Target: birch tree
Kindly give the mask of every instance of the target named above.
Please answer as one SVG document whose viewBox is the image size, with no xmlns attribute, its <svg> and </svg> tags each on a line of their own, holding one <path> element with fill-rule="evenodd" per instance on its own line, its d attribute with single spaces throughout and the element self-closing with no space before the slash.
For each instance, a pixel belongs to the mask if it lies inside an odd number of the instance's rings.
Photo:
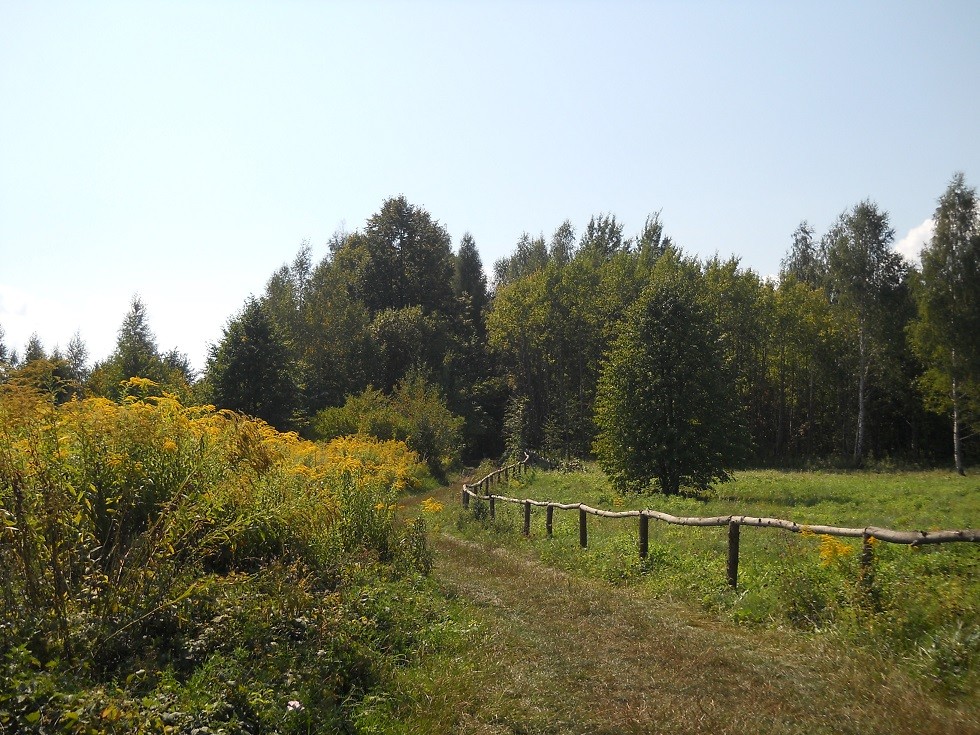
<svg viewBox="0 0 980 735">
<path fill-rule="evenodd" d="M 875 203 L 865 200 L 841 215 L 825 238 L 828 274 L 828 287 L 832 301 L 841 311 L 850 327 L 852 345 L 856 358 L 857 415 L 853 453 L 854 465 L 860 465 L 864 458 L 870 382 L 881 367 L 887 343 L 888 305 L 894 295 L 901 287 L 906 267 L 901 256 L 891 248 L 895 236 L 887 212 L 881 211 Z"/>
<path fill-rule="evenodd" d="M 940 199 L 935 214 L 935 233 L 922 252 L 922 268 L 916 282 L 915 297 L 919 315 L 909 330 L 911 346 L 927 368 L 920 381 L 927 408 L 951 418 L 954 461 L 958 474 L 965 475 L 963 453 L 964 427 L 978 421 L 977 404 L 980 399 L 980 265 L 980 205 L 975 188 L 967 187 L 962 173 L 956 173 Z"/>
</svg>

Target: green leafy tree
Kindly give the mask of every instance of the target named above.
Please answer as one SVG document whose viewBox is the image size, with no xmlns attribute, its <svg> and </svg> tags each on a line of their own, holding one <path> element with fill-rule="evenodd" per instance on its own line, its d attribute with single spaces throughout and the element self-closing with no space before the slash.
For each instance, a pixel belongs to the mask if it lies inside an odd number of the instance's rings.
<svg viewBox="0 0 980 735">
<path fill-rule="evenodd" d="M 607 214 L 591 217 L 583 233 L 580 243 L 579 249 L 595 261 L 600 262 L 625 249 L 629 249 L 631 243 L 623 238 L 623 225 L 617 221 L 615 215 Z"/>
<path fill-rule="evenodd" d="M 954 463 L 958 474 L 965 474 L 963 454 L 964 426 L 980 426 L 980 209 L 976 189 L 967 186 L 962 173 L 956 173 L 940 200 L 935 213 L 935 233 L 921 254 L 922 268 L 914 291 L 918 316 L 909 328 L 911 346 L 927 368 L 920 381 L 928 409 L 950 417 L 952 424 Z"/>
<path fill-rule="evenodd" d="M 642 230 L 636 239 L 637 253 L 640 263 L 644 267 L 649 268 L 663 255 L 674 247 L 672 239 L 665 233 L 663 224 L 660 218 L 660 211 L 647 216 Z"/>
<path fill-rule="evenodd" d="M 303 324 L 300 337 L 290 336 L 290 344 L 300 371 L 304 392 L 305 412 L 312 417 L 325 406 L 342 404 L 344 396 L 364 389 L 370 380 L 375 364 L 370 328 L 370 312 L 362 302 L 351 296 L 349 289 L 350 276 L 326 258 L 314 270 L 300 308 Z"/>
<path fill-rule="evenodd" d="M 491 298 L 481 259 L 472 235 L 465 233 L 461 239 L 455 262 L 453 285 L 456 298 L 462 300 L 464 317 L 480 335 L 485 335 L 485 311 Z"/>
<path fill-rule="evenodd" d="M 374 382 L 388 392 L 411 370 L 437 370 L 441 367 L 444 345 L 445 330 L 436 315 L 426 315 L 420 307 L 415 306 L 399 309 L 387 309 L 376 314 L 369 328 L 373 346 L 375 361 L 372 373 L 376 377 Z"/>
<path fill-rule="evenodd" d="M 441 373 L 434 364 L 430 369 L 432 374 L 438 375 L 450 409 L 456 414 L 464 417 L 463 437 L 465 457 L 474 460 L 499 454 L 502 449 L 501 434 L 503 407 L 505 394 L 497 365 L 488 351 L 486 321 L 491 298 L 481 259 L 472 236 L 467 233 L 461 239 L 455 262 L 454 291 L 457 302 L 455 311 L 439 325 L 444 333 L 445 350 L 441 357 Z"/>
<path fill-rule="evenodd" d="M 607 346 L 606 327 L 618 321 L 615 314 L 619 291 L 612 282 L 604 282 L 604 276 L 610 269 L 610 260 L 596 260 L 591 250 L 580 249 L 570 263 L 563 267 L 553 262 L 546 270 L 546 300 L 547 312 L 543 337 L 549 358 L 547 380 L 549 397 L 543 431 L 543 448 L 552 456 L 583 456 L 589 453 L 594 436 L 593 407 L 601 357 Z"/>
<path fill-rule="evenodd" d="M 189 385 L 195 381 L 196 375 L 194 370 L 186 353 L 180 352 L 177 348 L 173 348 L 160 356 L 164 370 L 171 380 L 175 378 Z"/>
<path fill-rule="evenodd" d="M 814 239 L 814 230 L 805 219 L 793 233 L 790 252 L 781 262 L 780 278 L 784 281 L 790 277 L 813 288 L 819 288 L 823 286 L 826 276 L 826 261 L 818 243 Z"/>
<path fill-rule="evenodd" d="M 260 418 L 280 429 L 289 428 L 299 392 L 294 378 L 290 352 L 276 326 L 259 301 L 251 297 L 237 316 L 232 319 L 224 329 L 221 341 L 212 348 L 207 367 L 207 378 L 216 405 Z"/>
<path fill-rule="evenodd" d="M 348 395 L 343 405 L 324 408 L 314 418 L 312 424 L 313 434 L 317 440 L 326 441 L 339 437 L 357 434 L 368 435 L 384 440 L 404 439 L 407 434 L 407 426 L 404 418 L 395 412 L 387 395 L 380 390 L 369 386 L 359 394 Z"/>
<path fill-rule="evenodd" d="M 737 258 L 733 257 L 723 262 L 716 255 L 703 266 L 703 283 L 705 300 L 711 307 L 712 317 L 720 336 L 718 344 L 727 370 L 732 379 L 731 390 L 735 393 L 752 439 L 753 449 L 757 457 L 769 457 L 773 449 L 776 430 L 774 418 L 777 413 L 772 403 L 774 395 L 769 379 L 768 360 L 770 355 L 775 307 L 774 288 L 751 270 L 742 269 Z"/>
<path fill-rule="evenodd" d="M 58 405 L 71 399 L 78 391 L 77 385 L 71 380 L 68 364 L 64 359 L 56 355 L 51 357 L 35 358 L 29 361 L 25 361 L 10 371 L 7 379 L 11 384 L 29 387 L 41 393 L 46 394 Z"/>
<path fill-rule="evenodd" d="M 851 337 L 854 355 L 857 390 L 857 414 L 852 459 L 857 466 L 863 462 L 868 421 L 869 394 L 872 380 L 888 368 L 889 346 L 895 344 L 896 331 L 893 327 L 906 270 L 903 258 L 890 247 L 895 236 L 887 215 L 872 202 L 865 200 L 841 216 L 825 238 L 829 289 L 832 301 L 838 308 Z"/>
<path fill-rule="evenodd" d="M 543 265 L 510 281 L 498 283 L 488 321 L 489 342 L 501 362 L 511 390 L 510 404 L 521 407 L 522 427 L 520 435 L 529 447 L 542 448 L 552 456 L 583 456 L 589 454 L 595 437 L 594 402 L 601 358 L 617 332 L 620 321 L 649 278 L 649 268 L 659 255 L 627 248 L 621 238 L 621 229 L 611 217 L 592 221 L 589 244 L 573 251 L 574 234 L 567 222 L 559 227 L 552 239 L 552 254 Z M 663 244 L 662 234 L 650 232 L 647 245 Z M 608 248 L 604 244 L 611 238 L 617 244 Z"/>
<path fill-rule="evenodd" d="M 815 288 L 790 276 L 781 280 L 774 293 L 772 334 L 767 353 L 767 368 L 776 394 L 774 414 L 776 429 L 773 457 L 782 460 L 821 456 L 834 453 L 834 429 L 838 422 L 836 411 L 836 396 L 839 382 L 836 356 L 843 351 L 842 336 L 831 313 L 831 306 L 824 288 Z"/>
<path fill-rule="evenodd" d="M 310 341 L 309 326 L 305 318 L 305 306 L 310 300 L 312 288 L 312 252 L 308 243 L 304 242 L 291 264 L 284 264 L 272 276 L 267 283 L 262 302 L 267 313 L 277 324 L 279 328 L 295 345 L 304 344 Z"/>
<path fill-rule="evenodd" d="M 451 412 L 439 387 L 427 380 L 421 372 L 412 371 L 397 385 L 393 397 L 393 408 L 407 419 L 410 428 L 406 440 L 409 447 L 418 453 L 435 477 L 444 479 L 446 471 L 458 463 L 462 429 L 464 420 Z"/>
<path fill-rule="evenodd" d="M 355 295 L 373 312 L 417 306 L 427 313 L 435 311 L 446 313 L 452 310 L 453 257 L 449 233 L 423 209 L 410 204 L 403 196 L 386 200 L 379 211 L 368 219 L 364 233 L 356 233 L 345 238 L 335 252 L 335 261 L 351 274 Z"/>
<path fill-rule="evenodd" d="M 549 261 L 549 252 L 543 236 L 532 238 L 526 231 L 520 238 L 513 254 L 497 260 L 494 264 L 494 287 L 498 288 L 530 275 L 543 269 Z"/>
<path fill-rule="evenodd" d="M 739 411 L 718 345 L 718 334 L 708 306 L 702 301 L 697 280 L 672 257 L 660 259 L 651 282 L 628 311 L 620 333 L 603 365 L 596 402 L 596 422 L 599 432 L 594 446 L 600 464 L 617 488 L 630 491 L 644 491 L 653 483 L 664 494 L 677 494 L 683 485 L 705 490 L 715 481 L 725 481 L 742 452 L 744 431 L 739 421 Z"/>
<path fill-rule="evenodd" d="M 268 281 L 261 302 L 290 351 L 290 359 L 295 366 L 296 382 L 303 389 L 294 401 L 304 415 L 312 416 L 325 407 L 342 403 L 345 395 L 363 390 L 369 382 L 373 360 L 369 330 L 370 314 L 366 306 L 355 294 L 358 275 L 339 264 L 351 264 L 350 258 L 337 260 L 328 256 L 314 266 L 310 246 L 305 242 L 292 262 L 279 268 Z M 349 236 L 339 231 L 333 235 L 329 244 L 332 253 L 340 252 Z"/>
<path fill-rule="evenodd" d="M 7 374 L 11 366 L 12 361 L 10 352 L 5 343 L 5 333 L 1 324 L 0 326 L 0 383 L 4 382 Z"/>
<path fill-rule="evenodd" d="M 37 333 L 33 333 L 26 346 L 24 359 L 16 367 L 8 366 L 6 378 L 12 384 L 26 386 L 50 396 L 55 403 L 63 403 L 79 393 L 79 384 L 73 380 L 69 365 L 56 346 L 50 355 L 45 351 L 42 342 Z"/>
<path fill-rule="evenodd" d="M 566 219 L 555 231 L 552 236 L 549 247 L 548 256 L 550 260 L 560 266 L 567 264 L 574 257 L 576 250 L 575 233 L 575 229 L 569 220 Z"/>
<path fill-rule="evenodd" d="M 526 443 L 522 448 L 540 447 L 551 394 L 549 388 L 551 358 L 547 336 L 547 328 L 551 303 L 548 297 L 548 279 L 544 271 L 537 271 L 505 285 L 498 286 L 488 318 L 488 337 L 491 348 L 503 365 L 511 395 L 521 397 L 522 425 L 521 438 Z"/>
</svg>

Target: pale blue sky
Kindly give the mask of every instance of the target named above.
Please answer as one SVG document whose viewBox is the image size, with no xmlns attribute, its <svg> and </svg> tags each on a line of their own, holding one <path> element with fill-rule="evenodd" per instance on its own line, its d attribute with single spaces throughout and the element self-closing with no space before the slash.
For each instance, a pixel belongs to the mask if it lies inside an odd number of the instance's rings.
<svg viewBox="0 0 980 735">
<path fill-rule="evenodd" d="M 8 345 L 21 350 L 34 330 L 49 348 L 66 344 L 77 328 L 96 359 L 109 354 L 132 294 L 141 294 L 162 349 L 179 347 L 202 369 L 208 342 L 217 340 L 226 321 L 307 238 L 319 258 L 336 228 L 359 229 L 386 197 L 403 193 L 445 225 L 455 240 L 470 230 L 487 268 L 512 249 L 522 232 L 549 234 L 567 217 L 580 232 L 592 213 L 613 212 L 632 234 L 658 209 L 668 232 L 689 254 L 735 256 L 763 275 L 775 273 L 797 223 L 807 218 L 821 234 L 840 212 L 869 196 L 890 213 L 899 241 L 926 221 L 954 171 L 963 170 L 969 184 L 980 185 L 980 2 L 428 2 L 0 2 L 0 320 Z"/>
</svg>

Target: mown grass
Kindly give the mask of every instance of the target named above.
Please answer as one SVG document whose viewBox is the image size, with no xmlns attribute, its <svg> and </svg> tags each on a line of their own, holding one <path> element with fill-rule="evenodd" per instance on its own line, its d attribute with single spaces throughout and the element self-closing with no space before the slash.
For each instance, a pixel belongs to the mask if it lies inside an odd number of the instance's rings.
<svg viewBox="0 0 980 735">
<path fill-rule="evenodd" d="M 918 548 L 876 543 L 872 576 L 862 578 L 858 563 L 860 541 L 793 534 L 772 529 L 742 528 L 738 590 L 729 589 L 725 579 L 726 529 L 681 527 L 651 521 L 649 557 L 642 561 L 638 554 L 637 520 L 589 517 L 589 549 L 578 547 L 578 512 L 555 511 L 554 538 L 546 539 L 543 508 L 533 512 L 531 539 L 521 537 L 522 507 L 498 502 L 496 521 L 474 520 L 474 513 L 459 514 L 459 534 L 527 550 L 548 564 L 578 574 L 636 588 L 655 599 L 692 605 L 721 619 L 745 625 L 823 635 L 876 652 L 908 669 L 920 680 L 954 696 L 970 696 L 978 692 L 980 650 L 980 547 L 967 543 Z M 534 472 L 494 491 L 507 495 L 560 502 L 579 502 L 614 510 L 649 508 L 680 515 L 769 515 L 799 522 L 862 527 L 872 525 L 903 529 L 963 528 L 980 526 L 980 483 L 974 475 L 963 478 L 943 472 L 741 472 L 734 481 L 703 497 L 618 496 L 594 467 L 580 473 Z"/>
<path fill-rule="evenodd" d="M 434 579 L 477 623 L 463 658 L 442 662 L 425 691 L 423 712 L 406 708 L 403 719 L 409 732 L 506 733 L 895 733 L 971 733 L 980 731 L 979 709 L 967 699 L 929 692 L 912 677 L 868 650 L 851 650 L 832 638 L 736 624 L 681 603 L 655 598 L 638 585 L 623 585 L 560 569 L 538 560 L 530 546 L 500 544 L 500 536 L 468 541 L 451 534 L 436 535 Z"/>
</svg>

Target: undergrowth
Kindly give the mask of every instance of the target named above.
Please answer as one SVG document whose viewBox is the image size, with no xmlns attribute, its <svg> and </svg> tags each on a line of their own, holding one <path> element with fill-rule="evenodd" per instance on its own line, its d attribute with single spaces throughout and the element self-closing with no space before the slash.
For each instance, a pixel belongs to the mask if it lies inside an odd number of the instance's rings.
<svg viewBox="0 0 980 735">
<path fill-rule="evenodd" d="M 431 564 L 423 517 L 404 522 L 396 518 L 397 495 L 430 484 L 426 470 L 403 443 L 352 436 L 319 445 L 277 432 L 263 422 L 209 407 L 186 407 L 145 379 L 131 379 L 121 404 L 94 398 L 55 405 L 47 396 L 22 388 L 0 388 L 0 733 L 295 733 L 356 731 L 372 698 L 386 691 L 400 671 L 446 641 L 446 612 L 425 576 Z"/>
</svg>

